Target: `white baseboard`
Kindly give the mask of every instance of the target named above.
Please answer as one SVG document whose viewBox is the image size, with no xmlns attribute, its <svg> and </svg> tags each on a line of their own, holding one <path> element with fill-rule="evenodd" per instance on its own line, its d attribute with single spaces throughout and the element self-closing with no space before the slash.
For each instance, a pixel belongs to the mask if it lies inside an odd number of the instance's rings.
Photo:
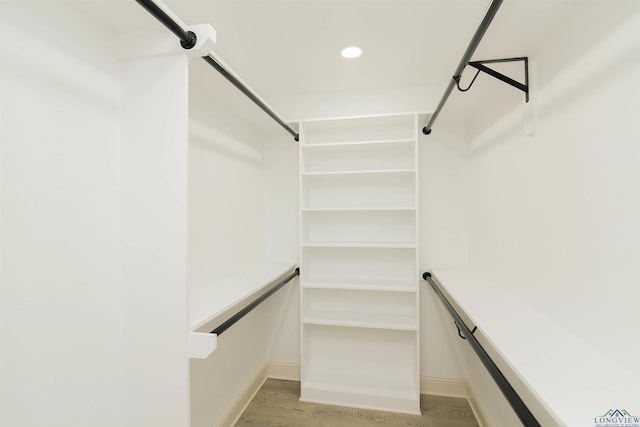
<svg viewBox="0 0 640 427">
<path fill-rule="evenodd" d="M 216 427 L 227 427 L 235 425 L 235 424 L 241 416 L 253 398 L 260 389 L 268 377 L 267 376 L 267 368 L 265 365 L 258 373 L 241 394 L 236 397 L 229 408 L 216 424 Z"/>
<path fill-rule="evenodd" d="M 468 398 L 468 389 L 466 381 L 459 379 L 453 379 L 430 377 L 420 377 L 420 386 L 421 394 L 426 394 L 450 397 Z M 281 363 L 271 362 L 267 364 L 267 378 L 279 379 L 295 381 L 300 381 L 301 377 L 300 368 L 299 364 L 289 363 Z"/>
<path fill-rule="evenodd" d="M 489 423 L 489 418 L 483 406 L 477 398 L 471 386 L 467 386 L 468 394 L 467 399 L 477 421 L 480 427 L 490 427 L 494 424 Z"/>
<path fill-rule="evenodd" d="M 421 394 L 461 398 L 468 398 L 468 389 L 466 381 L 459 379 L 454 379 L 431 377 L 420 377 L 420 390 Z"/>
<path fill-rule="evenodd" d="M 267 364 L 266 373 L 267 378 L 279 379 L 286 380 L 296 381 L 300 381 L 301 377 L 300 369 L 300 365 L 296 364 L 288 363 L 281 363 L 271 362 Z"/>
</svg>

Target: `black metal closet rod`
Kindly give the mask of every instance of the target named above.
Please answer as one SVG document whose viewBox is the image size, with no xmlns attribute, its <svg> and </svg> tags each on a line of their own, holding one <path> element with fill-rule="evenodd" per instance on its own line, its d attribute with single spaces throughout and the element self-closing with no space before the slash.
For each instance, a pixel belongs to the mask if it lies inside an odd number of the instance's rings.
<svg viewBox="0 0 640 427">
<path fill-rule="evenodd" d="M 299 134 L 296 132 L 288 125 L 274 112 L 265 104 L 250 90 L 245 86 L 233 75 L 229 72 L 217 61 L 209 55 L 201 57 L 224 77 L 244 94 L 268 115 L 293 136 L 295 141 L 299 141 Z"/>
<path fill-rule="evenodd" d="M 195 46 L 197 39 L 196 34 L 191 31 L 186 30 L 155 3 L 151 0 L 136 0 L 137 2 L 180 39 L 181 46 L 186 49 L 190 49 Z"/>
<path fill-rule="evenodd" d="M 245 316 L 265 300 L 276 292 L 294 278 L 300 274 L 299 268 L 296 268 L 293 272 L 280 281 L 279 283 L 256 299 L 250 304 L 223 323 L 211 331 L 210 333 L 218 335 L 218 336 L 228 329 Z"/>
<path fill-rule="evenodd" d="M 215 59 L 209 55 L 201 57 L 223 76 L 289 133 L 293 136 L 295 141 L 299 141 L 299 134 L 288 125 L 255 94 L 248 88 L 236 77 L 227 70 Z M 161 8 L 151 0 L 135 0 L 160 22 L 175 34 L 180 40 L 181 46 L 185 49 L 190 49 L 196 45 L 197 39 L 196 34 L 191 31 L 187 31 Z"/>
<path fill-rule="evenodd" d="M 483 19 L 466 49 L 438 105 L 427 124 L 422 130 L 423 134 L 428 135 L 431 133 L 432 126 L 437 118 L 448 99 L 453 89 L 456 85 L 456 77 L 460 76 L 473 55 L 488 28 L 496 14 L 503 1 L 504 0 L 492 0 L 492 1 Z"/>
<path fill-rule="evenodd" d="M 430 284 L 435 293 L 438 297 L 453 319 L 458 328 L 458 332 L 463 339 L 467 340 L 501 391 L 525 427 L 540 427 L 539 423 L 503 374 L 473 334 L 476 330 L 475 326 L 473 331 L 468 328 L 462 319 L 432 278 L 431 273 L 425 272 L 422 277 Z"/>
</svg>

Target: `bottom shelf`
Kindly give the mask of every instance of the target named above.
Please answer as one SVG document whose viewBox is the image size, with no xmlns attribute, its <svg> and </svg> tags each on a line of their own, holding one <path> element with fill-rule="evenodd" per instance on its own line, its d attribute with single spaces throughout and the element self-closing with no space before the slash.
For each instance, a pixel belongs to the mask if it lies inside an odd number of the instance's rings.
<svg viewBox="0 0 640 427">
<path fill-rule="evenodd" d="M 322 325 L 306 324 L 303 329 L 301 400 L 321 403 L 415 414 L 419 414 L 419 378 L 418 343 L 416 331 L 372 329 Z"/>
<path fill-rule="evenodd" d="M 373 375 L 365 376 L 332 372 L 314 372 L 301 384 L 301 401 L 329 404 L 420 415 L 419 394 L 412 378 L 399 378 L 377 377 Z"/>
</svg>

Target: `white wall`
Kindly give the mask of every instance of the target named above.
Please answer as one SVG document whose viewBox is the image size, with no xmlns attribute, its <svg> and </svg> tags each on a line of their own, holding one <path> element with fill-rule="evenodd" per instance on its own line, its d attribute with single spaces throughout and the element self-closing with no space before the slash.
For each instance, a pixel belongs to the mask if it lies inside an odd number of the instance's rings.
<svg viewBox="0 0 640 427">
<path fill-rule="evenodd" d="M 124 349 L 124 396 L 127 426 L 187 426 L 189 418 L 189 408 L 187 280 L 187 242 L 188 80 L 188 60 L 182 53 L 152 57 L 138 57 L 121 61 L 122 91 L 121 146 L 120 152 L 122 293 L 124 330 L 124 340 L 120 344 Z"/>
<path fill-rule="evenodd" d="M 640 375 L 640 344 L 634 339 L 639 318 L 637 304 L 639 295 L 637 262 L 640 245 L 640 202 L 637 196 L 640 179 L 640 132 L 636 123 L 640 104 L 640 87 L 637 82 L 640 71 L 640 3 L 631 1 L 598 3 L 581 9 L 529 57 L 536 63 L 538 78 L 532 81 L 532 104 L 538 115 L 536 132 L 531 137 L 523 132 L 522 106 L 516 106 L 510 111 L 499 111 L 500 116 L 486 111 L 473 123 L 469 163 L 470 202 L 469 241 L 471 269 L 497 282 L 540 312 L 610 358 L 612 364 L 620 364 L 630 372 Z M 485 395 L 487 407 L 493 405 L 491 393 Z M 604 370 L 608 366 L 593 366 L 593 370 Z M 489 415 L 499 416 L 499 410 L 493 409 Z M 595 407 L 584 410 L 598 413 Z M 558 372 L 558 381 L 562 381 L 562 372 Z M 472 383 L 483 381 L 470 377 Z M 581 358 L 578 354 L 564 357 Z"/>
<path fill-rule="evenodd" d="M 187 197 L 187 59 L 182 55 L 117 61 L 113 35 L 65 2 L 15 2 L 1 2 L 1 144 L 1 281 L 0 424 L 14 426 L 64 425 L 175 426 L 188 425 L 188 344 L 186 283 Z"/>
<path fill-rule="evenodd" d="M 62 2 L 4 2 L 0 3 L 0 384 L 0 425 L 20 427 L 48 425 L 83 426 L 124 426 L 123 399 L 123 348 L 122 289 L 120 281 L 120 198 L 119 185 L 120 91 L 118 65 L 114 57 L 109 37 Z"/>
<path fill-rule="evenodd" d="M 203 97 L 197 90 L 197 83 L 192 74 L 190 95 L 189 158 L 189 287 L 194 290 L 213 285 L 220 280 L 264 263 L 264 203 L 265 177 L 263 155 L 264 138 L 239 116 L 225 110 L 224 97 Z M 266 337 L 264 307 L 258 307 L 218 338 L 218 347 L 207 360 L 192 359 L 190 365 L 191 423 L 192 427 L 210 427 L 216 425 L 233 404 L 235 399 L 243 393 L 266 365 Z M 243 96 L 238 92 L 231 92 L 229 96 Z M 224 80 L 212 83 L 228 85 Z"/>
<path fill-rule="evenodd" d="M 208 285 L 215 280 L 233 275 L 240 271 L 264 262 L 263 238 L 263 189 L 264 171 L 260 135 L 249 132 L 239 124 L 229 130 L 229 117 L 220 112 L 206 114 L 199 112 L 207 107 L 197 107 L 192 98 L 190 111 L 189 186 L 189 285 L 195 290 Z"/>
<path fill-rule="evenodd" d="M 438 128 L 427 137 L 420 132 L 419 163 L 420 183 L 420 272 L 433 269 L 454 268 L 466 268 L 468 249 L 467 245 L 468 191 L 468 150 L 466 129 L 443 120 L 438 122 Z M 421 282 L 421 374 L 424 377 L 459 379 L 465 378 L 452 337 L 457 337 L 455 328 L 448 313 L 441 309 L 441 304 L 426 282 Z"/>
<path fill-rule="evenodd" d="M 640 202 L 636 196 L 640 173 L 637 165 L 640 159 L 640 132 L 637 126 L 637 113 L 640 109 L 640 89 L 636 83 L 640 68 L 639 45 L 640 4 L 619 1 L 614 8 L 604 4 L 587 11 L 553 37 L 535 56 L 541 73 L 534 94 L 539 117 L 537 132 L 530 138 L 521 131 L 518 117 L 506 124 L 515 126 L 496 134 L 491 132 L 505 123 L 499 122 L 473 138 L 470 175 L 472 186 L 470 241 L 472 267 L 495 277 L 532 305 L 635 372 L 639 374 L 640 345 L 626 345 L 623 351 L 610 342 L 626 342 L 633 332 L 630 328 L 638 319 L 634 301 L 639 295 L 636 263 L 640 242 Z M 605 22 L 589 33 L 576 33 L 597 20 Z M 577 52 L 572 62 L 567 64 L 561 55 L 570 48 Z"/>
<path fill-rule="evenodd" d="M 344 91 L 336 93 L 321 93 L 274 97 L 269 100 L 272 106 L 284 117 L 297 120 L 307 120 L 316 119 L 402 113 L 406 112 L 425 111 L 425 105 L 435 104 L 439 98 L 442 89 L 439 85 L 401 86 L 374 90 L 360 90 Z"/>
<path fill-rule="evenodd" d="M 265 205 L 264 250 L 267 262 L 292 263 L 299 266 L 299 206 L 298 143 L 284 131 L 280 131 L 276 134 L 270 135 L 264 142 L 265 176 L 265 186 L 264 201 Z M 271 297 L 265 302 L 267 342 L 267 358 L 269 362 L 299 365 L 300 355 L 299 280 L 296 278 Z"/>
</svg>

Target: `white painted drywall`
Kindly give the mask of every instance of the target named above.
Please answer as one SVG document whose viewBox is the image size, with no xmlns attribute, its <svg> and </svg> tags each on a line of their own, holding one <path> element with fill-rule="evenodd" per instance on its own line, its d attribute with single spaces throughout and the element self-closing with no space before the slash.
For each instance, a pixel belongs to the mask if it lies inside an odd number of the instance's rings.
<svg viewBox="0 0 640 427">
<path fill-rule="evenodd" d="M 193 291 L 211 285 L 214 280 L 230 276 L 264 262 L 263 249 L 263 164 L 260 148 L 247 143 L 243 136 L 237 137 L 211 121 L 220 115 L 211 115 L 212 119 L 206 122 L 197 118 L 192 113 L 189 128 L 190 138 L 189 167 L 189 285 Z M 259 136 L 253 135 L 249 141 L 259 140 Z"/>
<path fill-rule="evenodd" d="M 637 124 L 640 107 L 640 87 L 636 84 L 640 71 L 640 5 L 636 2 L 597 3 L 576 10 L 574 16 L 530 56 L 537 67 L 537 79 L 532 80 L 532 107 L 536 109 L 538 118 L 533 136 L 524 132 L 523 106 L 517 105 L 511 110 L 492 111 L 487 109 L 473 122 L 469 160 L 469 256 L 471 269 L 500 284 L 551 320 L 569 330 L 596 351 L 635 374 L 639 375 L 640 344 L 634 339 L 639 318 L 637 304 L 639 297 L 637 261 L 640 248 L 640 200 L 637 196 L 640 179 L 640 132 Z M 496 421 L 508 407 L 498 408 L 495 394 L 483 392 L 482 379 L 469 370 L 469 380 L 496 425 L 506 425 Z M 608 402 L 601 407 L 585 407 L 583 411 L 594 416 L 607 410 Z M 579 359 L 581 354 L 563 354 L 562 358 Z M 591 366 L 593 372 L 606 370 L 608 366 Z M 627 408 L 631 413 L 640 410 L 640 399 L 636 408 Z M 560 370 L 556 377 L 562 382 Z"/>
<path fill-rule="evenodd" d="M 299 265 L 298 236 L 299 231 L 298 158 L 298 144 L 284 130 L 265 138 L 264 145 L 265 173 L 264 204 L 265 208 L 264 251 L 267 261 L 272 262 Z M 265 302 L 267 345 L 267 359 L 271 362 L 299 365 L 300 359 L 299 279 L 294 279 Z"/>
<path fill-rule="evenodd" d="M 189 426 L 188 325 L 187 298 L 187 180 L 188 154 L 188 61 L 185 54 L 163 56 L 127 59 L 121 62 L 122 88 L 121 159 L 120 164 L 122 267 L 125 336 L 124 343 L 125 377 L 124 392 L 127 426 Z"/>
<path fill-rule="evenodd" d="M 209 427 L 228 424 L 219 424 L 221 420 L 233 406 L 236 399 L 242 395 L 261 373 L 266 363 L 264 307 L 257 308 L 219 336 L 217 349 L 206 359 L 191 359 L 190 366 L 190 381 L 191 393 L 190 402 L 192 427 Z"/>
<path fill-rule="evenodd" d="M 467 264 L 468 180 L 467 172 L 468 160 L 468 149 L 466 128 L 444 121 L 439 121 L 439 127 L 430 136 L 420 135 L 419 161 L 420 241 L 420 272 L 433 269 L 448 268 L 465 268 Z M 448 314 L 439 308 L 440 302 L 426 283 L 421 281 L 421 376 L 438 378 L 459 379 L 464 377 L 452 338 L 456 336 L 456 331 Z"/>
<path fill-rule="evenodd" d="M 553 37 L 536 58 L 540 71 L 535 103 L 539 117 L 538 130 L 531 138 L 523 133 L 517 112 L 474 136 L 470 155 L 471 201 L 470 246 L 472 267 L 498 279 L 526 301 L 633 371 L 639 374 L 640 345 L 628 341 L 638 317 L 635 301 L 640 297 L 636 264 L 640 243 L 640 200 L 637 196 L 640 179 L 640 131 L 637 125 L 637 114 L 640 109 L 640 90 L 636 82 L 640 69 L 640 5 L 622 2 L 614 8 L 604 5 L 587 11 Z M 600 28 L 578 37 L 577 31 L 596 20 L 601 21 Z M 568 64 L 560 54 L 569 48 L 574 49 L 572 61 Z M 623 350 L 611 342 L 627 342 Z M 501 133 L 491 133 L 501 126 Z"/>
<path fill-rule="evenodd" d="M 120 88 L 118 64 L 114 59 L 110 36 L 93 25 L 64 2 L 3 2 L 0 8 L 0 425 L 25 427 L 62 425 L 72 427 L 126 425 L 124 411 L 123 306 L 120 276 Z"/>
<path fill-rule="evenodd" d="M 193 79 L 190 102 L 189 145 L 189 286 L 192 291 L 215 285 L 225 278 L 256 267 L 264 262 L 264 198 L 265 176 L 262 149 L 263 145 L 262 136 L 244 123 L 242 119 L 225 110 L 224 99 L 216 98 L 203 99 L 195 90 Z M 263 307 L 258 307 L 218 338 L 217 350 L 206 360 L 190 360 L 191 422 L 192 427 L 212 427 L 225 417 L 237 397 L 243 393 L 265 366 L 266 361 L 265 318 Z M 230 95 L 242 96 L 239 92 Z"/>
<path fill-rule="evenodd" d="M 425 105 L 435 104 L 439 98 L 442 88 L 438 85 L 422 85 L 420 86 L 400 86 L 374 90 L 370 89 L 360 89 L 346 90 L 341 92 L 307 93 L 303 96 L 296 95 L 282 96 L 275 96 L 270 99 L 271 104 L 286 118 L 298 120 L 303 120 L 388 114 L 393 114 L 425 110 Z"/>
</svg>

